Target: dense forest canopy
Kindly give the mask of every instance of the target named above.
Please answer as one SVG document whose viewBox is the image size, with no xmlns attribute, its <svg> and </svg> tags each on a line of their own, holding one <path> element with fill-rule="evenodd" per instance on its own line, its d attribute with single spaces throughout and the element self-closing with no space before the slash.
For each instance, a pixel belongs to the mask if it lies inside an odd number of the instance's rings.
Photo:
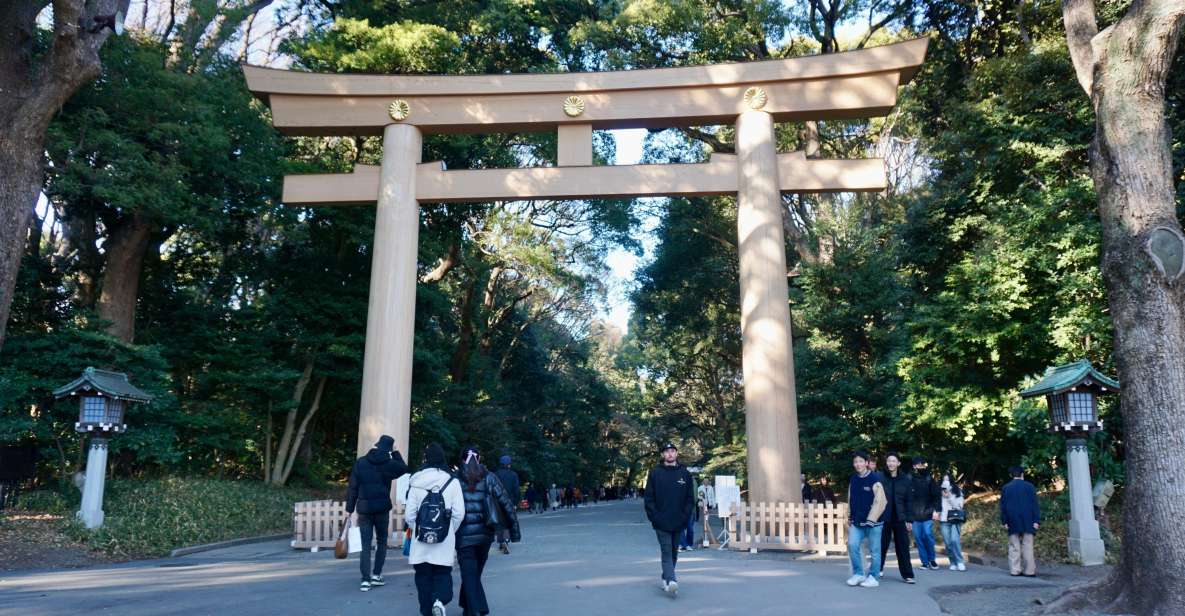
<svg viewBox="0 0 1185 616">
<path fill-rule="evenodd" d="M 67 102 L 47 133 L 45 198 L 31 222 L 0 364 L 0 443 L 35 443 L 43 453 L 42 479 L 67 476 L 82 464 L 75 405 L 54 401 L 50 392 L 89 365 L 124 370 L 157 400 L 129 412 L 129 432 L 112 442 L 113 473 L 124 475 L 201 474 L 315 483 L 341 479 L 355 450 L 374 208 L 292 207 L 278 201 L 282 175 L 378 163 L 378 138 L 280 138 L 271 127 L 265 107 L 247 92 L 237 63 L 246 60 L 321 72 L 465 74 L 625 69 L 768 59 L 843 51 L 925 35 L 931 39 L 927 62 L 886 119 L 778 124 L 779 148 L 825 157 L 887 159 L 892 188 L 876 195 L 785 195 L 784 206 L 804 470 L 840 477 L 854 448 L 922 454 L 971 481 L 992 486 L 1018 461 L 1045 483 L 1056 478 L 1062 438 L 1047 434 L 1044 403 L 1020 402 L 1017 392 L 1049 365 L 1084 358 L 1113 375 L 1112 330 L 1100 267 L 1100 223 L 1088 162 L 1094 115 L 1075 78 L 1057 3 L 1018 0 L 534 1 L 297 0 L 289 2 L 146 2 L 132 3 L 125 34 L 102 46 L 103 74 Z M 450 451 L 475 443 L 491 456 L 509 452 L 528 479 L 560 483 L 637 482 L 661 439 L 675 438 L 685 461 L 744 477 L 745 453 L 734 198 L 719 197 L 645 203 L 605 201 L 425 205 L 421 215 L 411 450 L 437 439 Z M 555 162 L 554 134 L 428 136 L 423 160 L 443 160 L 451 168 L 511 167 Z M 651 131 L 643 144 L 647 162 L 694 162 L 734 147 L 731 126 Z M 607 256 L 622 249 L 644 256 L 630 295 L 632 315 L 627 332 L 605 321 Z M 1104 405 L 1107 430 L 1091 437 L 1095 473 L 1123 482 L 1124 432 L 1117 405 Z M 1174 70 L 1167 90 L 1176 178 L 1185 164 L 1185 71 Z M 596 133 L 597 164 L 616 160 L 613 134 Z M 1104 26 L 1127 4 L 1099 4 Z M 1185 215 L 1185 182 L 1177 181 L 1178 215 Z"/>
</svg>

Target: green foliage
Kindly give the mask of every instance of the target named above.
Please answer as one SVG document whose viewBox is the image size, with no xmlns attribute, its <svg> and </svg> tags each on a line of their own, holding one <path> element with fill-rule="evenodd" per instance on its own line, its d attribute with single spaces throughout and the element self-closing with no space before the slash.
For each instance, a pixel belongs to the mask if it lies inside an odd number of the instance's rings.
<svg viewBox="0 0 1185 616">
<path fill-rule="evenodd" d="M 984 553 L 998 557 L 1007 557 L 1008 533 L 1000 522 L 999 495 L 969 497 L 965 507 L 967 521 L 962 527 L 961 545 L 965 550 Z M 1034 552 L 1038 561 L 1072 563 L 1067 551 L 1067 539 L 1069 532 L 1070 505 L 1068 491 L 1038 493 L 1038 500 L 1042 516 L 1041 528 L 1034 534 Z M 1101 525 L 1108 563 L 1117 563 L 1121 552 L 1121 537 L 1105 525 Z M 1120 515 L 1120 499 L 1112 499 L 1107 508 L 1109 519 L 1118 519 Z"/>
<path fill-rule="evenodd" d="M 142 558 L 166 556 L 172 549 L 238 538 L 291 531 L 293 502 L 317 498 L 317 494 L 308 490 L 269 486 L 258 482 L 170 478 L 159 480 L 111 480 L 107 482 L 104 506 L 105 524 L 92 532 L 71 518 L 64 525 L 67 535 L 94 549 L 119 558 Z M 42 499 L 29 499 L 22 502 L 23 507 L 32 510 Z"/>
</svg>

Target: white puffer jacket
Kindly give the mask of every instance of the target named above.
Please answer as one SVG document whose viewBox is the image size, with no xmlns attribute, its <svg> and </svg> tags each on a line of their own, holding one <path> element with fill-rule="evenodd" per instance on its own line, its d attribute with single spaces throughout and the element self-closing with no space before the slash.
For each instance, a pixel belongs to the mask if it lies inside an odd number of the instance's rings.
<svg viewBox="0 0 1185 616">
<path fill-rule="evenodd" d="M 410 547 L 409 564 L 427 563 L 452 567 L 455 563 L 455 535 L 465 516 L 464 498 L 459 480 L 453 480 L 444 491 L 443 496 L 451 515 L 449 536 L 440 544 L 426 544 L 415 539 L 415 523 L 420 504 L 430 490 L 438 490 L 452 477 L 448 472 L 434 468 L 427 468 L 412 475 L 409 481 L 405 519 L 407 526 L 412 529 L 412 542 Z"/>
</svg>

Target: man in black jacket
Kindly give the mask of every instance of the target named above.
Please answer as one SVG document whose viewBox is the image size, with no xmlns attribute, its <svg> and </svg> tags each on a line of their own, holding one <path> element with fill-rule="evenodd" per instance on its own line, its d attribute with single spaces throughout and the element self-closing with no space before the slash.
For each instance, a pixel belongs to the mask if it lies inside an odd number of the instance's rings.
<svg viewBox="0 0 1185 616">
<path fill-rule="evenodd" d="M 346 511 L 353 516 L 353 521 L 360 529 L 363 548 L 360 559 L 360 568 L 362 579 L 360 589 L 367 592 L 372 586 L 380 586 L 384 584 L 381 573 L 385 560 L 388 540 L 389 516 L 392 506 L 390 495 L 392 482 L 407 472 L 407 466 L 399 452 L 393 451 L 394 439 L 384 434 L 372 449 L 364 456 L 356 461 L 350 474 L 346 506 Z M 377 542 L 373 570 L 370 561 L 370 544 L 377 537 Z"/>
<path fill-rule="evenodd" d="M 888 503 L 881 539 L 881 561 L 882 574 L 886 555 L 891 542 L 894 546 L 900 575 L 905 582 L 911 584 L 915 583 L 914 573 L 910 557 L 909 538 L 907 528 L 911 503 L 911 477 L 901 466 L 900 456 L 895 452 L 889 452 L 885 458 L 887 470 L 884 485 Z"/>
<path fill-rule="evenodd" d="M 677 593 L 678 587 L 675 573 L 679 533 L 686 528 L 695 506 L 695 487 L 689 471 L 677 462 L 677 447 L 669 441 L 661 448 L 662 462 L 649 472 L 644 497 L 646 514 L 656 532 L 662 560 L 662 589 L 673 596 Z"/>
<path fill-rule="evenodd" d="M 495 473 L 512 503 L 517 507 L 520 501 L 520 480 L 516 472 L 511 468 L 512 458 L 508 455 L 503 455 L 499 460 L 500 467 Z M 497 535 L 500 551 L 504 554 L 509 554 L 508 546 L 510 531 L 509 526 L 503 525 L 498 528 Z"/>
<path fill-rule="evenodd" d="M 933 532 L 933 522 L 939 520 L 941 509 L 941 490 L 930 474 L 927 462 L 923 456 L 913 458 L 913 476 L 910 483 L 910 519 L 912 523 L 912 529 L 923 569 L 937 570 L 935 540 Z"/>
</svg>

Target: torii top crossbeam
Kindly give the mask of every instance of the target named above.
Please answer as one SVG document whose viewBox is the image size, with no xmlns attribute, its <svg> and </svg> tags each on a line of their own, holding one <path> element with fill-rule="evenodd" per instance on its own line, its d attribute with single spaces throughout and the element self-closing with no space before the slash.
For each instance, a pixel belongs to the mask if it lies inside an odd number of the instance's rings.
<svg viewBox="0 0 1185 616">
<path fill-rule="evenodd" d="M 288 135 L 378 135 L 391 120 L 388 109 L 394 98 L 407 102 L 407 119 L 424 133 L 535 131 L 564 124 L 590 124 L 594 129 L 653 128 L 730 123 L 748 107 L 743 95 L 750 86 L 763 87 L 767 100 L 763 108 L 777 121 L 838 119 L 886 115 L 895 104 L 897 88 L 911 80 L 925 57 L 927 38 L 847 52 L 774 60 L 686 67 L 603 72 L 448 76 L 327 74 L 286 71 L 253 66 L 244 66 L 249 89 L 269 102 L 276 128 Z M 563 105 L 569 96 L 581 99 L 583 112 L 575 115 Z"/>
<path fill-rule="evenodd" d="M 927 39 L 916 39 L 894 44 L 841 53 L 745 63 L 610 72 L 448 76 L 323 74 L 243 66 L 249 88 L 271 106 L 274 125 L 288 135 L 377 135 L 394 122 L 415 126 L 420 133 L 502 132 L 558 130 L 558 167 L 521 169 L 444 170 L 440 163 L 421 163 L 416 170 L 416 199 L 421 202 L 480 201 L 534 198 L 628 197 L 646 195 L 693 196 L 736 193 L 736 158 L 717 155 L 704 164 L 592 167 L 591 130 L 634 127 L 654 128 L 731 123 L 744 111 L 759 109 L 776 121 L 840 119 L 886 115 L 896 103 L 897 89 L 916 74 L 925 56 Z M 877 159 L 853 160 L 805 159 L 799 152 L 778 156 L 778 189 L 787 192 L 876 191 L 886 188 L 883 162 Z M 285 178 L 283 201 L 292 204 L 366 203 L 378 199 L 379 168 L 359 166 L 354 173 L 292 176 Z"/>
</svg>

